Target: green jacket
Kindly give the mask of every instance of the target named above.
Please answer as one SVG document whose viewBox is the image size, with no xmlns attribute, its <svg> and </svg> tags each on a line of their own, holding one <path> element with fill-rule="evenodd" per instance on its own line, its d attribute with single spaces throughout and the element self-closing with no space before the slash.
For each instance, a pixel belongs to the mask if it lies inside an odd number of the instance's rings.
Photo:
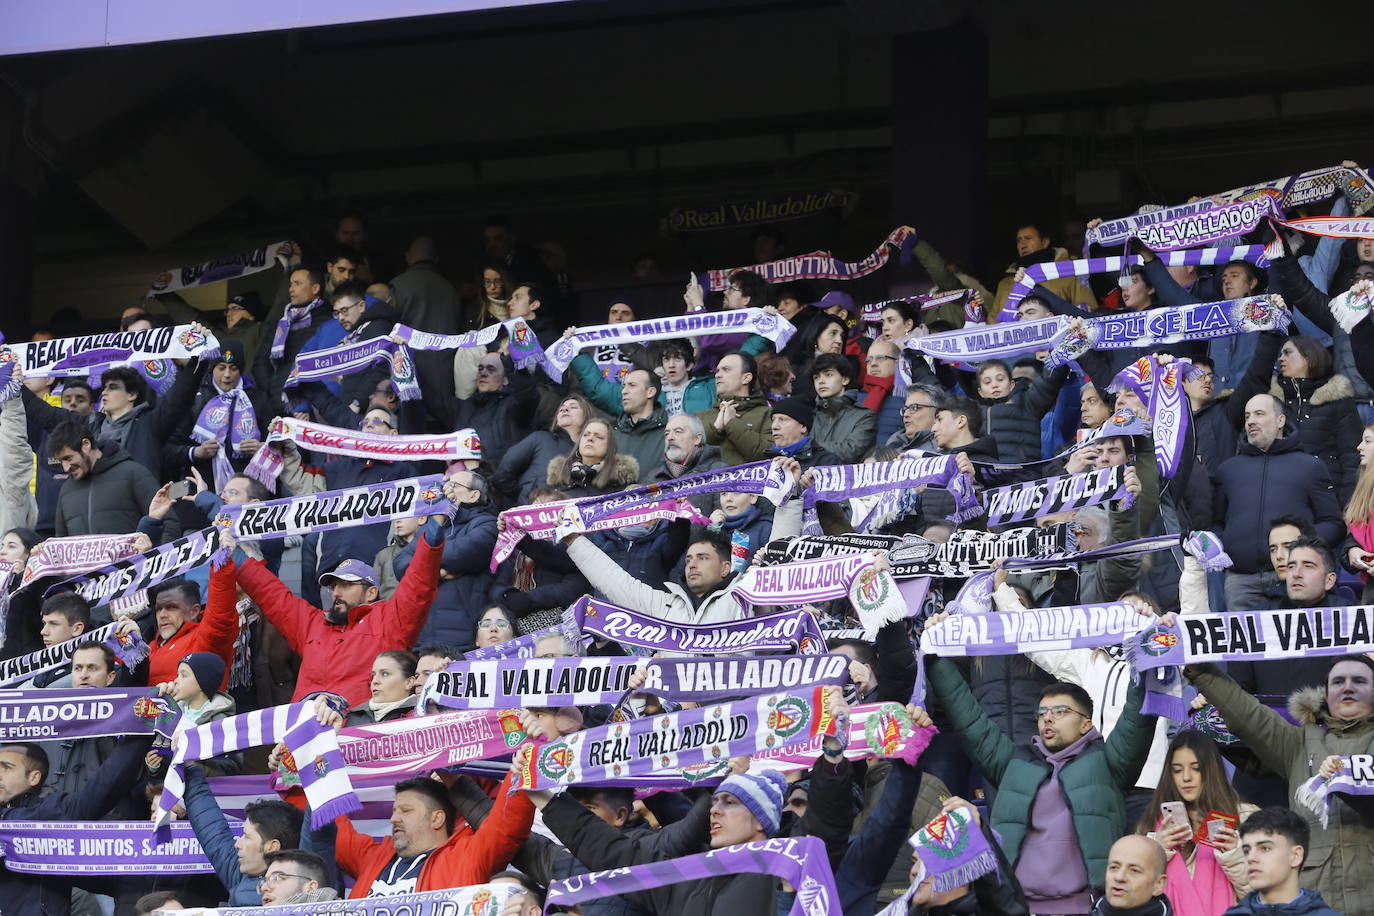
<svg viewBox="0 0 1374 916">
<path fill-rule="evenodd" d="M 763 396 L 749 396 L 740 398 L 727 398 L 737 403 L 737 416 L 721 430 L 715 428 L 714 423 L 720 406 L 695 414 L 704 424 L 707 444 L 718 446 L 721 450 L 722 460 L 729 466 L 748 463 L 762 459 L 772 445 L 771 432 L 772 409 Z"/>
<path fill-rule="evenodd" d="M 663 407 L 655 405 L 650 415 L 642 420 L 634 420 L 626 413 L 619 413 L 615 421 L 614 432 L 620 453 L 634 457 L 638 463 L 640 483 L 652 480 L 653 472 L 664 463 L 665 438 L 664 433 L 668 417 Z"/>
<path fill-rule="evenodd" d="M 1371 916 L 1374 912 L 1374 900 L 1368 893 L 1374 885 L 1374 802 L 1366 797 L 1333 796 L 1326 828 L 1317 816 L 1294 799 L 1295 791 L 1317 774 L 1326 756 L 1374 753 L 1374 717 L 1348 722 L 1331 717 L 1325 706 L 1325 688 L 1308 688 L 1295 692 L 1289 700 L 1289 711 L 1300 724 L 1294 725 L 1242 689 L 1215 665 L 1200 665 L 1187 667 L 1184 673 L 1221 714 L 1231 732 L 1243 740 L 1266 767 L 1289 780 L 1290 807 L 1306 819 L 1312 834 L 1299 881 L 1302 887 L 1319 891 L 1332 909 L 1349 916 Z"/>
<path fill-rule="evenodd" d="M 1075 832 L 1092 888 L 1103 888 L 1110 846 L 1127 831 L 1124 794 L 1133 788 L 1148 755 L 1155 730 L 1155 717 L 1140 714 L 1144 690 L 1138 683 L 1129 689 L 1125 706 L 1108 740 L 1095 740 L 1060 771 L 1061 785 L 1073 818 Z M 1015 867 L 1028 829 L 1030 811 L 1039 788 L 1052 772 L 1050 765 L 1034 746 L 1017 747 L 986 715 L 951 659 L 931 658 L 927 668 L 929 681 L 968 757 L 997 789 L 991 813 L 992 827 L 1003 837 L 1002 848 Z"/>
</svg>

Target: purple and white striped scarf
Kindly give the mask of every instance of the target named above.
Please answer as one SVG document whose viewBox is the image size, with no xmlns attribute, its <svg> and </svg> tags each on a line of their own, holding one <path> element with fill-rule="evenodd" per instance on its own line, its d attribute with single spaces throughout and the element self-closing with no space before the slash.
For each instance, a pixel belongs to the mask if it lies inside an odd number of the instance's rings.
<svg viewBox="0 0 1374 916">
<path fill-rule="evenodd" d="M 514 508 L 501 513 L 506 522 L 506 528 L 500 531 L 493 549 L 490 568 L 494 573 L 499 564 L 516 551 L 521 539 L 527 536 L 539 540 L 558 540 L 570 534 L 619 529 L 631 526 L 648 525 L 664 520 L 686 519 L 704 525 L 708 522 L 690 501 L 684 498 L 658 500 L 647 504 L 627 507 L 612 514 L 589 522 L 581 513 L 575 500 L 564 500 Z"/>
<path fill-rule="evenodd" d="M 1172 479 L 1183 464 L 1187 433 L 1191 416 L 1191 409 L 1182 382 L 1196 372 L 1189 360 L 1181 359 L 1162 365 L 1155 356 L 1147 356 L 1138 360 L 1118 373 L 1108 390 L 1116 392 L 1128 387 L 1139 397 L 1152 421 L 1152 435 L 1160 479 Z"/>
<path fill-rule="evenodd" d="M 1277 609 L 1240 612 L 1189 614 L 1178 617 L 1172 627 L 1157 623 L 1142 632 L 1128 645 L 1128 655 L 1137 671 L 1207 662 L 1270 660 L 1374 652 L 1374 605 L 1316 608 Z"/>
<path fill-rule="evenodd" d="M 317 297 L 308 303 L 298 306 L 288 303 L 284 314 L 275 327 L 270 350 L 272 360 L 280 360 L 284 355 L 286 342 L 290 332 L 311 327 L 311 314 L 316 307 L 326 305 L 323 297 Z"/>
<path fill-rule="evenodd" d="M 1202 247 L 1240 236 L 1252 230 L 1265 219 L 1271 217 L 1281 218 L 1282 214 L 1278 201 L 1272 196 L 1267 195 L 1256 198 L 1244 199 L 1226 204 L 1214 204 L 1208 209 L 1136 227 L 1133 234 L 1149 249 L 1158 252 Z"/>
<path fill-rule="evenodd" d="M 482 458 L 481 443 L 474 429 L 468 428 L 441 435 L 385 435 L 325 425 L 288 416 L 274 418 L 263 444 L 288 441 L 313 452 L 387 462 L 403 460 L 420 461 L 429 460 L 452 461 Z M 263 448 L 253 458 L 245 472 L 261 481 L 275 481 L 282 467 L 281 460 L 259 459 L 266 454 L 272 454 L 274 450 Z"/>
<path fill-rule="evenodd" d="M 243 441 L 255 439 L 260 435 L 255 412 L 241 382 L 232 390 L 223 392 L 216 387 L 205 403 L 192 429 L 191 438 L 198 443 L 218 441 L 222 446 L 212 461 L 216 491 L 221 490 L 234 473 L 229 457 L 230 452 L 237 456 Z M 229 421 L 231 415 L 235 418 L 231 429 Z"/>
<path fill-rule="evenodd" d="M 847 596 L 854 580 L 861 571 L 873 565 L 875 559 L 868 554 L 857 553 L 833 557 L 765 566 L 753 566 L 746 570 L 732 586 L 731 593 L 744 605 L 772 605 L 795 606 L 826 601 Z"/>
<path fill-rule="evenodd" d="M 125 557 L 95 570 L 57 583 L 45 590 L 45 596 L 71 591 L 78 593 L 94 607 L 117 603 L 137 596 L 149 587 L 180 576 L 211 561 L 218 547 L 215 528 L 206 528 L 171 542 L 154 547 L 145 552 Z"/>
<path fill-rule="evenodd" d="M 1141 256 L 1132 255 L 1045 262 L 1028 266 L 1024 282 L 1012 286 L 1003 310 L 997 317 L 1000 322 L 1016 321 L 1018 316 L 1016 304 L 1032 292 L 1036 284 L 1065 277 L 1085 277 L 1092 274 L 1118 272 L 1145 262 Z M 1195 265 L 1200 266 L 1223 264 L 1232 260 L 1247 260 L 1262 266 L 1267 264 L 1263 245 L 1246 245 L 1159 253 L 1158 259 L 1167 266 Z"/>
<path fill-rule="evenodd" d="M 987 510 L 987 524 L 992 527 L 1015 523 L 1056 513 L 1080 509 L 1129 496 L 1125 487 L 1125 464 L 1074 474 L 1056 476 L 985 490 L 982 501 Z"/>
<path fill-rule="evenodd" d="M 877 324 L 881 322 L 881 312 L 892 305 L 901 304 L 918 307 L 923 312 L 954 303 L 963 304 L 973 291 L 966 289 L 953 290 L 955 291 L 923 294 L 863 304 L 861 308 L 861 321 L 866 324 Z"/>
<path fill-rule="evenodd" d="M 262 745 L 284 743 L 293 761 L 312 812 L 312 827 L 318 829 L 338 817 L 359 809 L 360 803 L 353 791 L 334 731 L 317 721 L 313 703 L 302 702 L 259 710 L 211 722 L 181 731 L 174 741 L 175 750 L 153 818 L 161 837 L 171 820 L 173 807 L 182 801 L 185 789 L 185 764 L 190 762 L 208 759 Z"/>
<path fill-rule="evenodd" d="M 550 369 L 542 348 L 535 334 L 524 318 L 517 317 L 477 330 L 455 335 L 446 335 L 430 333 L 399 324 L 392 329 L 391 336 L 401 339 L 413 350 L 436 351 L 481 347 L 485 348 L 498 339 L 503 331 L 507 334 L 509 355 L 516 369 L 522 369 L 540 366 Z"/>
<path fill-rule="evenodd" d="M 137 629 L 122 637 L 116 634 L 117 622 L 113 622 L 66 641 L 25 655 L 0 661 L 0 687 L 13 687 L 38 675 L 69 663 L 75 650 L 93 642 L 102 643 L 111 648 L 118 660 L 131 670 L 148 655 L 148 648 Z"/>
<path fill-rule="evenodd" d="M 1315 814 L 1324 828 L 1328 826 L 1330 810 L 1334 795 L 1359 796 L 1374 795 L 1374 754 L 1354 754 L 1342 757 L 1343 768 L 1329 779 L 1316 775 L 1296 789 L 1294 795 L 1295 802 Z"/>
<path fill-rule="evenodd" d="M 662 318 L 586 327 L 579 329 L 570 337 L 561 338 L 550 347 L 545 355 L 550 366 L 550 374 L 559 379 L 581 349 L 598 345 L 631 343 L 725 333 L 753 333 L 770 340 L 778 351 L 782 349 L 795 333 L 795 327 L 779 314 L 758 308 L 749 308 L 714 312 L 698 312 Z"/>
<path fill-rule="evenodd" d="M 547 896 L 548 904 L 567 905 L 684 882 L 745 873 L 775 876 L 796 888 L 796 895 L 787 916 L 838 916 L 843 910 L 823 841 L 811 836 L 762 840 L 716 849 L 702 854 L 575 876 L 550 883 Z"/>
<path fill-rule="evenodd" d="M 112 535 L 89 535 L 47 539 L 33 551 L 21 574 L 20 587 L 27 587 L 39 579 L 52 576 L 67 576 L 91 571 L 136 553 L 137 534 L 116 534 Z"/>
<path fill-rule="evenodd" d="M 1155 619 L 1143 616 L 1131 605 L 1124 602 L 1110 602 L 1102 604 L 1039 608 L 990 614 L 952 614 L 934 626 L 926 628 L 921 636 L 920 651 L 925 654 L 950 657 L 1005 655 L 1118 645 L 1150 626 Z"/>
<path fill-rule="evenodd" d="M 330 348 L 300 354 L 283 386 L 288 389 L 297 387 L 300 383 L 329 380 L 363 371 L 375 363 L 384 362 L 388 368 L 392 386 L 402 401 L 419 400 L 422 396 L 413 360 L 406 345 L 397 343 L 387 337 L 376 337 L 356 342 L 345 342 Z"/>
</svg>

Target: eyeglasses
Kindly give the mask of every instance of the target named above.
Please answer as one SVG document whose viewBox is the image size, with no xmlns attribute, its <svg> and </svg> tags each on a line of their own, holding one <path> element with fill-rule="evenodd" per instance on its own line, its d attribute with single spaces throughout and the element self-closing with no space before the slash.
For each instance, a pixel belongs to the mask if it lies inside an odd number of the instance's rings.
<svg viewBox="0 0 1374 916">
<path fill-rule="evenodd" d="M 361 306 L 361 302 L 356 304 L 334 309 L 332 313 L 335 318 L 339 318 L 344 317 L 357 308 Z"/>
<path fill-rule="evenodd" d="M 248 311 L 244 306 L 238 303 L 231 303 L 225 306 L 225 312 L 231 312 L 236 310 L 243 311 Z"/>
<path fill-rule="evenodd" d="M 364 427 L 384 427 L 390 429 L 394 429 L 394 425 L 384 419 L 368 417 L 364 419 L 363 424 Z"/>
<path fill-rule="evenodd" d="M 726 288 L 723 292 L 728 293 L 728 292 L 743 293 L 742 288 L 732 284 Z"/>
<path fill-rule="evenodd" d="M 879 354 L 869 354 L 865 356 L 865 362 L 873 362 L 881 360 L 890 360 L 894 361 L 898 358 L 889 355 Z"/>
<path fill-rule="evenodd" d="M 1213 372 L 1204 371 L 1192 379 L 1194 381 L 1212 381 L 1215 377 Z"/>
<path fill-rule="evenodd" d="M 909 405 L 904 405 L 900 411 L 902 415 L 914 414 L 920 410 L 931 409 L 935 409 L 935 405 L 929 404 L 911 404 Z"/>
<path fill-rule="evenodd" d="M 491 629 L 512 628 L 512 624 L 506 620 L 498 620 L 486 619 L 478 622 L 478 629 Z"/>
<path fill-rule="evenodd" d="M 279 883 L 286 878 L 297 878 L 303 880 L 315 880 L 309 876 L 292 873 L 279 872 L 266 874 L 257 884 L 257 889 L 261 892 L 265 887 Z"/>
<path fill-rule="evenodd" d="M 1080 716 L 1086 718 L 1086 715 L 1075 709 L 1066 705 L 1058 705 L 1051 707 L 1039 707 L 1036 711 L 1036 716 L 1037 720 L 1048 717 L 1052 720 L 1059 720 L 1071 714 Z"/>
</svg>

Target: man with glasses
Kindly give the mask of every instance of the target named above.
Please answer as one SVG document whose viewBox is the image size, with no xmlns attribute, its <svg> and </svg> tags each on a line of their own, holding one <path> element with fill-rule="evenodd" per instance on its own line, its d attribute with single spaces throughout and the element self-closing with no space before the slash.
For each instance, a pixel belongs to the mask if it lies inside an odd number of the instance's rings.
<svg viewBox="0 0 1374 916">
<path fill-rule="evenodd" d="M 266 326 L 258 319 L 262 312 L 261 300 L 257 292 L 247 291 L 229 297 L 222 311 L 202 311 L 193 307 L 175 292 L 159 294 L 154 298 L 164 306 L 169 317 L 178 324 L 200 322 L 210 328 L 218 339 L 232 338 L 240 342 L 245 352 L 245 366 L 252 367 Z"/>
<path fill-rule="evenodd" d="M 330 885 L 329 868 L 321 856 L 302 850 L 294 849 L 270 853 L 265 858 L 267 868 L 261 880 L 256 883 L 262 906 L 305 904 L 338 899 L 338 892 Z"/>
<path fill-rule="evenodd" d="M 510 357 L 498 352 L 481 353 L 475 368 L 475 386 L 470 379 L 466 379 L 473 393 L 468 397 L 452 397 L 453 388 L 438 391 L 425 387 L 425 403 L 443 430 L 471 428 L 478 434 L 484 454 L 496 461 L 509 449 L 532 431 L 532 423 L 539 398 L 533 374 L 523 370 L 517 372 Z M 458 360 L 455 356 L 454 365 L 457 372 Z"/>
<path fill-rule="evenodd" d="M 876 443 L 885 443 L 895 434 L 902 429 L 904 397 L 895 393 L 894 387 L 902 350 L 894 341 L 879 339 L 872 343 L 865 357 L 866 370 L 861 376 L 864 395 L 860 404 L 877 415 Z"/>
<path fill-rule="evenodd" d="M 1036 734 L 1029 747 L 1016 747 L 980 706 L 953 660 L 934 656 L 928 660 L 928 682 L 947 714 L 950 730 L 958 736 L 965 753 L 996 791 L 990 821 L 1035 914 L 1089 913 L 1093 894 L 1104 888 L 1109 851 L 1114 841 L 1127 831 L 1125 800 L 1148 757 L 1157 718 L 1140 713 L 1145 688 L 1139 683 L 1131 684 L 1123 710 L 1105 741 L 1093 723 L 1093 700 L 1083 688 L 1069 683 L 1052 683 L 1042 689 L 1037 709 Z M 935 615 L 926 626 L 940 622 L 945 615 Z"/>
<path fill-rule="evenodd" d="M 885 444 L 903 451 L 914 449 L 935 451 L 932 431 L 938 406 L 948 395 L 940 386 L 929 383 L 921 383 L 908 388 L 901 411 L 902 427 L 887 438 Z"/>
<path fill-rule="evenodd" d="M 332 298 L 334 318 L 346 332 L 342 343 L 355 343 L 389 335 L 399 319 L 399 311 L 385 301 L 368 295 L 360 283 L 345 283 L 337 287 Z M 378 364 L 361 371 L 344 376 L 339 380 L 340 396 L 345 405 L 356 410 L 367 404 L 378 385 L 389 378 L 386 365 Z"/>
<path fill-rule="evenodd" d="M 1227 413 L 1227 400 L 1215 398 L 1215 373 L 1213 360 L 1206 356 L 1193 358 L 1193 365 L 1202 371 L 1191 379 L 1185 378 L 1183 386 L 1192 410 L 1192 427 L 1196 442 L 1196 452 L 1214 479 L 1218 476 L 1221 463 L 1236 454 L 1238 434 Z"/>
</svg>

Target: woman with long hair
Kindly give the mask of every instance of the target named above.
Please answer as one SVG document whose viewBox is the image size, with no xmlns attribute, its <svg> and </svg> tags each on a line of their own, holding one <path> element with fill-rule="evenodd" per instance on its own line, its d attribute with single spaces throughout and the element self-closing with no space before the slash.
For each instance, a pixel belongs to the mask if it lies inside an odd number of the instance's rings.
<svg viewBox="0 0 1374 916">
<path fill-rule="evenodd" d="M 1166 893 L 1176 913 L 1200 916 L 1219 916 L 1249 891 L 1245 863 L 1236 826 L 1258 808 L 1243 802 L 1228 778 L 1216 743 L 1197 729 L 1179 732 L 1169 744 L 1163 775 L 1137 827 L 1137 833 L 1152 835 L 1164 848 L 1168 857 Z M 1181 803 L 1183 817 L 1177 816 Z M 1229 823 L 1218 814 L 1234 820 Z"/>
<path fill-rule="evenodd" d="M 414 713 L 417 699 L 413 691 L 417 669 L 418 659 L 413 653 L 401 650 L 390 650 L 379 653 L 374 660 L 370 680 L 370 699 L 350 709 L 345 721 L 346 725 L 370 724 L 404 718 Z"/>
<path fill-rule="evenodd" d="M 589 401 L 581 394 L 571 394 L 563 398 L 547 430 L 536 430 L 511 447 L 502 457 L 493 478 L 496 489 L 517 504 L 529 504 L 531 491 L 545 485 L 550 461 L 556 457 L 568 454 L 577 441 L 586 422 L 594 417 L 595 412 Z"/>
<path fill-rule="evenodd" d="M 638 462 L 631 456 L 619 454 L 613 428 L 607 420 L 597 418 L 585 423 L 574 447 L 568 455 L 556 457 L 548 465 L 547 485 L 563 491 L 573 498 L 598 495 L 619 490 L 637 483 L 639 478 Z"/>
<path fill-rule="evenodd" d="M 1346 505 L 1344 515 L 1349 534 L 1343 550 L 1344 565 L 1349 569 L 1360 574 L 1365 586 L 1361 604 L 1368 604 L 1374 597 L 1374 589 L 1371 585 L 1370 573 L 1374 571 L 1374 459 L 1374 424 L 1365 425 L 1357 451 L 1359 462 L 1359 475 L 1352 495 Z"/>
<path fill-rule="evenodd" d="M 473 328 L 479 328 L 506 320 L 509 316 L 507 303 L 514 290 L 515 280 L 510 274 L 506 265 L 502 261 L 493 260 L 484 262 L 477 272 L 476 283 L 478 291 L 476 305 L 471 323 Z"/>
<path fill-rule="evenodd" d="M 8 611 L 3 624 L 3 646 L 0 650 L 0 658 L 6 659 L 34 651 L 42 647 L 40 631 L 41 616 L 39 610 L 42 598 L 42 589 L 20 590 L 23 571 L 34 548 L 41 540 L 35 531 L 27 528 L 12 528 L 0 536 L 0 575 L 10 573 L 8 580 L 0 580 L 0 588 L 7 588 L 10 594 Z"/>
</svg>

